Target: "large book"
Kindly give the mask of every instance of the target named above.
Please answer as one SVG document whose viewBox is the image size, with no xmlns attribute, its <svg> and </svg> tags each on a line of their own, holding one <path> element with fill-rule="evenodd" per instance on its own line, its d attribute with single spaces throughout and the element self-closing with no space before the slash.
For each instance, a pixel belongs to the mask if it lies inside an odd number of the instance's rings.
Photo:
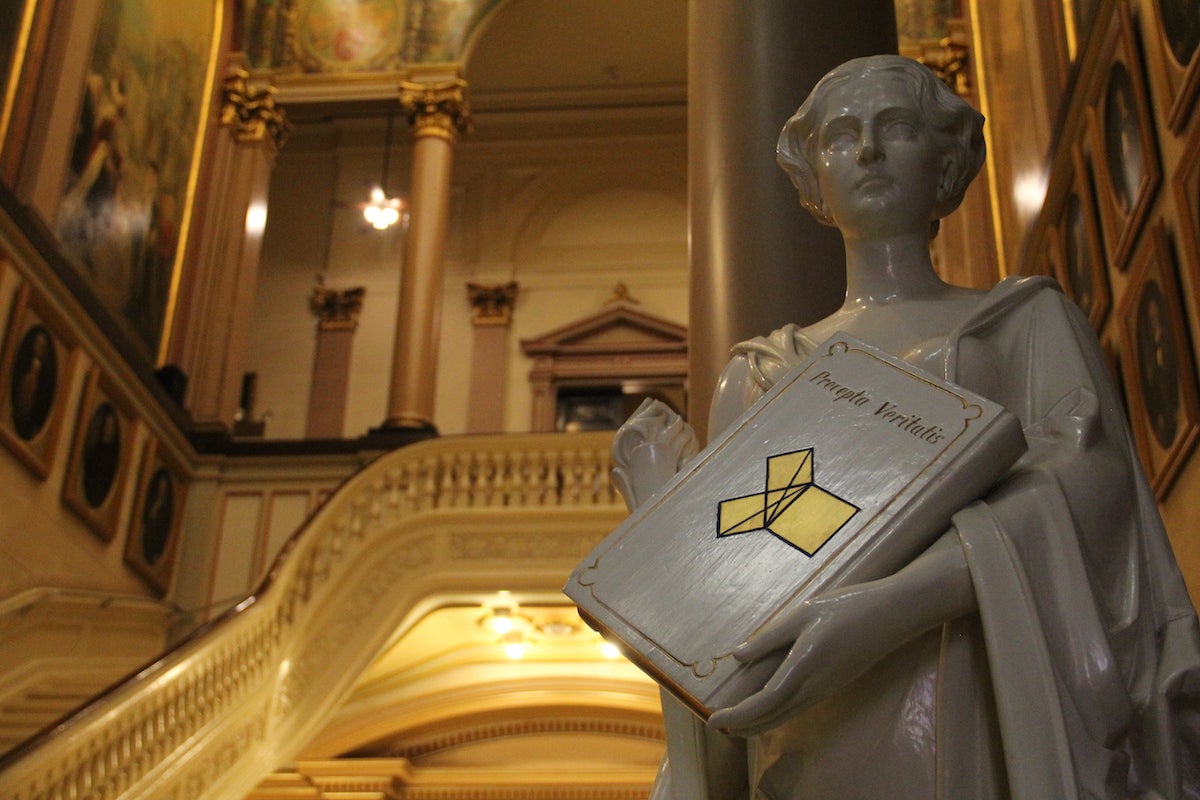
<svg viewBox="0 0 1200 800">
<path fill-rule="evenodd" d="M 887 576 L 906 564 L 947 530 L 952 514 L 991 489 L 1027 448 L 1018 419 L 1001 406 L 840 333 L 791 371 L 601 543 L 576 568 L 564 590 L 591 626 L 621 643 L 631 659 L 706 719 L 714 711 L 734 704 L 761 688 L 779 663 L 768 659 L 749 665 L 738 662 L 731 653 L 777 615 L 823 590 Z"/>
</svg>

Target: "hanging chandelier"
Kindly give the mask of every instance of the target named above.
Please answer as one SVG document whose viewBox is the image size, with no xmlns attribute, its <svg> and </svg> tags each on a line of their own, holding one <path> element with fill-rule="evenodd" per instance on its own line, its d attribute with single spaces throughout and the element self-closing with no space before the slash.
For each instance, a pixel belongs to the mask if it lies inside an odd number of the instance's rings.
<svg viewBox="0 0 1200 800">
<path fill-rule="evenodd" d="M 363 207 L 363 218 L 375 229 L 384 230 L 401 221 L 406 221 L 406 204 L 403 198 L 396 196 L 388 196 L 387 191 L 393 120 L 393 114 L 388 114 L 384 145 L 380 184 L 372 188 L 369 194 L 369 200 Z"/>
</svg>

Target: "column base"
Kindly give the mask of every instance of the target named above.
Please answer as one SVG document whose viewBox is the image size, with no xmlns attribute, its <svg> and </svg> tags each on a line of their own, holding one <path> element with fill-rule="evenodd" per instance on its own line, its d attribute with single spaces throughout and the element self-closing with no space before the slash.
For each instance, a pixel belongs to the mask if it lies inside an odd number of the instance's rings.
<svg viewBox="0 0 1200 800">
<path fill-rule="evenodd" d="M 413 431 L 436 431 L 436 427 L 430 419 L 420 416 L 407 414 L 388 418 L 379 427 L 370 429 L 370 433 L 400 430 Z"/>
</svg>

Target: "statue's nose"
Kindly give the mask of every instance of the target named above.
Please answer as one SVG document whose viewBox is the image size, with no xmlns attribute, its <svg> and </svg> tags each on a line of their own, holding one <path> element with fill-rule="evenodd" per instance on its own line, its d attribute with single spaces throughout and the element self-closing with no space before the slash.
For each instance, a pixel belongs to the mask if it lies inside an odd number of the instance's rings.
<svg viewBox="0 0 1200 800">
<path fill-rule="evenodd" d="M 869 127 L 864 127 L 858 143 L 858 159 L 860 163 L 870 163 L 878 159 L 881 155 L 876 144 L 874 135 Z"/>
</svg>

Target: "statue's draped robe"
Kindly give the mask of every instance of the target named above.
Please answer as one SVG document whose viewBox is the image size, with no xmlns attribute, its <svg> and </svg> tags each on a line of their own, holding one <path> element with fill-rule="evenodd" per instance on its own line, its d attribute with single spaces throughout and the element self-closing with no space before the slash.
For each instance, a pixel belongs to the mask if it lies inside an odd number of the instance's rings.
<svg viewBox="0 0 1200 800">
<path fill-rule="evenodd" d="M 754 796 L 773 800 L 887 797 L 920 799 L 1200 798 L 1200 629 L 1127 429 L 1123 408 L 1093 334 L 1081 313 L 1045 278 L 1005 280 L 983 298 L 970 318 L 935 348 L 937 363 L 920 365 L 1006 406 L 1022 420 L 1030 450 L 992 493 L 956 514 L 950 532 L 964 547 L 979 611 L 919 637 L 881 660 L 863 677 L 747 745 Z M 790 326 L 738 347 L 713 406 L 719 410 L 734 395 L 748 399 L 764 391 L 816 346 L 799 327 Z M 723 744 L 721 757 L 686 766 L 703 747 L 671 756 L 677 788 L 697 779 L 696 772 L 718 776 L 729 753 Z"/>
</svg>

